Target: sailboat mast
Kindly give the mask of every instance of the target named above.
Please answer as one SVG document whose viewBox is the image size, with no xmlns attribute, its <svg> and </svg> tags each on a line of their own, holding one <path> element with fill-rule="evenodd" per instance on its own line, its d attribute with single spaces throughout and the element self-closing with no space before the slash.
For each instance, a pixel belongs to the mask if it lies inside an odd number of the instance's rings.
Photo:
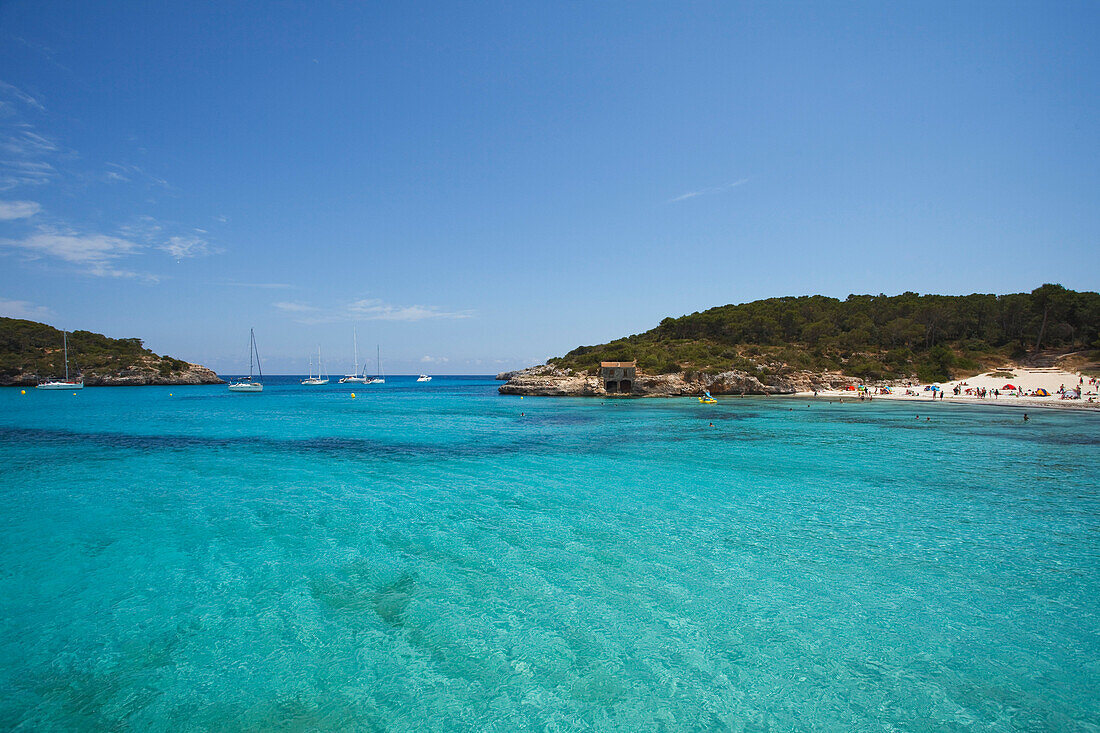
<svg viewBox="0 0 1100 733">
<path fill-rule="evenodd" d="M 255 348 L 255 353 L 257 369 L 261 383 L 263 379 L 262 368 L 258 351 L 258 346 L 255 345 L 254 334 L 253 336 L 253 344 Z"/>
<path fill-rule="evenodd" d="M 354 376 L 359 374 L 358 362 L 357 343 L 357 335 L 356 330 L 353 326 L 353 339 L 354 361 Z"/>
<path fill-rule="evenodd" d="M 65 360 L 65 381 L 68 382 L 69 380 L 69 375 L 67 353 L 67 332 L 63 331 L 64 358 Z"/>
<path fill-rule="evenodd" d="M 258 347 L 255 342 L 254 333 L 253 331 L 252 338 L 252 344 L 255 351 L 256 366 L 261 383 L 263 379 L 262 368 L 258 351 Z"/>
<path fill-rule="evenodd" d="M 249 378 L 250 382 L 252 381 L 253 371 L 253 353 L 255 344 L 254 337 L 254 330 L 250 328 L 250 345 L 249 349 L 250 357 L 250 371 Z"/>
</svg>

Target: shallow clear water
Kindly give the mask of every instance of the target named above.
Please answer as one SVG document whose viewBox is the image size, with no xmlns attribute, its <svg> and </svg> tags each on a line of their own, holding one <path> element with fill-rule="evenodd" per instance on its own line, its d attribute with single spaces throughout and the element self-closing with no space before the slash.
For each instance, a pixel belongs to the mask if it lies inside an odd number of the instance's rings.
<svg viewBox="0 0 1100 733">
<path fill-rule="evenodd" d="M 87 389 L 77 394 L 0 389 L 0 729 L 576 730 L 1100 730 L 1100 415 L 1037 409 L 1026 426 L 1019 410 L 982 406 L 812 403 L 791 399 L 609 401 L 499 397 L 491 380 L 435 378 L 429 385 L 392 377 L 386 386 L 304 387 L 270 378 L 262 395 L 230 394 L 222 387 Z"/>
</svg>

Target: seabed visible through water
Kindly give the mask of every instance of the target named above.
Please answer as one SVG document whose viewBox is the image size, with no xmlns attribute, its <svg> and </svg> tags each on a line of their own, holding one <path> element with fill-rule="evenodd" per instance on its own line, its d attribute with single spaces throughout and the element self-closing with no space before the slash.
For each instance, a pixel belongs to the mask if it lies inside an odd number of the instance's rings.
<svg viewBox="0 0 1100 733">
<path fill-rule="evenodd" d="M 500 397 L 491 379 L 438 377 L 429 384 L 390 378 L 386 385 L 309 388 L 272 379 L 261 395 L 232 395 L 222 387 L 84 389 L 79 395 L 0 390 L 0 687 L 0 727 L 7 729 L 697 730 L 1096 730 L 1100 709 L 1100 415 L 1046 409 L 1025 425 L 1011 409 L 767 399 L 598 400 Z"/>
</svg>

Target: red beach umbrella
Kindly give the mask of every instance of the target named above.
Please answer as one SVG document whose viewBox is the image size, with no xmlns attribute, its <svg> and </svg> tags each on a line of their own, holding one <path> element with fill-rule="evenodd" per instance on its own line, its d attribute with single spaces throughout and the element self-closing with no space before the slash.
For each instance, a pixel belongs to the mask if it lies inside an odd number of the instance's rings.
<svg viewBox="0 0 1100 733">
<path fill-rule="evenodd" d="M 1015 390 L 1018 388 L 1011 384 L 1006 384 L 1000 389 L 1005 390 Z"/>
</svg>

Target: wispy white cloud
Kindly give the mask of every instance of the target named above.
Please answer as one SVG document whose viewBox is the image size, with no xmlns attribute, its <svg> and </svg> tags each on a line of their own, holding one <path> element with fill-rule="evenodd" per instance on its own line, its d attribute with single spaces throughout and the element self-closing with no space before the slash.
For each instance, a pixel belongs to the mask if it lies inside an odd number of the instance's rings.
<svg viewBox="0 0 1100 733">
<path fill-rule="evenodd" d="M 68 230 L 57 230 L 43 226 L 36 232 L 20 239 L 0 239 L 0 247 L 21 253 L 29 259 L 50 259 L 60 261 L 75 267 L 84 274 L 100 277 L 130 278 L 157 281 L 153 275 L 120 268 L 116 264 L 121 260 L 138 253 L 144 248 L 141 244 L 122 238 L 99 234 L 84 234 Z"/>
<path fill-rule="evenodd" d="M 49 163 L 45 161 L 15 160 L 5 159 L 0 161 L 0 191 L 7 191 L 20 186 L 37 186 L 47 183 L 57 176 L 57 170 Z"/>
<path fill-rule="evenodd" d="M 21 186 L 37 186 L 48 182 L 58 174 L 53 162 L 64 156 L 58 143 L 50 138 L 36 131 L 28 119 L 40 116 L 45 110 L 44 106 L 36 99 L 13 85 L 0 80 L 0 191 L 9 190 Z"/>
<path fill-rule="evenodd" d="M 33 131 L 29 125 L 18 125 L 7 134 L 0 142 L 0 151 L 9 156 L 32 158 L 47 154 L 58 152 L 59 148 L 55 142 Z"/>
<path fill-rule="evenodd" d="M 405 306 L 398 306 L 385 303 L 378 299 L 360 299 L 348 305 L 347 310 L 352 317 L 364 320 L 405 321 L 417 321 L 429 319 L 460 319 L 472 317 L 473 312 L 468 310 L 460 311 L 446 311 L 436 306 L 413 305 Z"/>
<path fill-rule="evenodd" d="M 119 233 L 126 237 L 140 240 L 147 243 L 158 239 L 162 236 L 164 228 L 154 217 L 146 215 L 141 215 L 135 217 L 118 228 Z"/>
<path fill-rule="evenodd" d="M 47 307 L 34 304 L 28 301 L 0 299 L 0 316 L 23 319 L 34 320 L 38 320 L 51 317 L 55 314 Z"/>
<path fill-rule="evenodd" d="M 449 362 L 451 360 L 447 357 L 435 357 L 428 355 L 424 355 L 420 360 L 421 363 L 428 364 L 444 364 Z"/>
<path fill-rule="evenodd" d="M 119 228 L 119 232 L 125 237 L 138 241 L 151 248 L 167 253 L 179 262 L 184 259 L 214 254 L 221 251 L 200 234 L 206 234 L 204 230 L 194 229 L 189 233 L 166 234 L 172 229 L 178 230 L 178 225 L 164 223 L 148 215 L 136 217 L 126 224 Z"/>
<path fill-rule="evenodd" d="M 689 199 L 700 196 L 715 194 L 724 192 L 747 183 L 749 179 L 745 178 L 721 186 L 711 187 L 690 191 L 668 200 L 668 203 L 673 203 Z"/>
<path fill-rule="evenodd" d="M 31 217 L 41 211 L 41 206 L 37 202 L 29 201 L 0 201 L 0 221 L 7 221 Z"/>
<path fill-rule="evenodd" d="M 458 319 L 471 318 L 474 314 L 473 310 L 449 311 L 436 306 L 414 305 L 403 306 L 390 304 L 378 299 L 361 299 L 330 309 L 324 309 L 310 304 L 294 301 L 285 301 L 273 303 L 273 307 L 295 317 L 296 322 L 311 325 L 343 321 L 366 320 L 412 322 L 433 319 Z"/>
<path fill-rule="evenodd" d="M 0 81 L 0 94 L 9 99 L 19 102 L 40 112 L 45 112 L 45 107 L 37 99 L 11 84 Z M 11 103 L 4 100 L 0 100 L 0 105 L 7 103 Z"/>
<path fill-rule="evenodd" d="M 208 241 L 196 236 L 172 236 L 163 244 L 159 246 L 161 250 L 168 253 L 178 261 L 187 258 L 209 255 L 214 251 Z"/>
<path fill-rule="evenodd" d="M 286 283 L 279 283 L 275 282 L 269 283 L 254 283 L 234 281 L 223 281 L 221 284 L 234 287 L 240 287 L 262 289 L 295 289 L 296 286 Z"/>
<path fill-rule="evenodd" d="M 285 301 L 273 303 L 272 305 L 276 308 L 286 313 L 296 314 L 309 313 L 315 313 L 321 311 L 317 307 L 297 302 Z"/>
<path fill-rule="evenodd" d="M 143 168 L 130 164 L 109 163 L 105 164 L 106 169 L 103 174 L 103 179 L 112 183 L 131 183 L 135 182 L 149 184 L 169 189 L 170 184 L 164 179 L 146 172 Z"/>
</svg>

